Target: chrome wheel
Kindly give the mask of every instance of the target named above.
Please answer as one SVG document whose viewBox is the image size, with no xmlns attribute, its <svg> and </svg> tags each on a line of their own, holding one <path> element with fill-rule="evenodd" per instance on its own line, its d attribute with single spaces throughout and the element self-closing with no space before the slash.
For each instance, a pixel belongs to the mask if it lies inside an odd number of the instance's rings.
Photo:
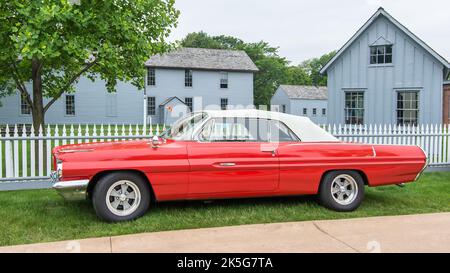
<svg viewBox="0 0 450 273">
<path fill-rule="evenodd" d="M 121 180 L 112 184 L 109 188 L 106 195 L 106 203 L 109 210 L 114 214 L 118 216 L 127 216 L 133 213 L 138 207 L 140 203 L 141 199 L 141 194 L 139 189 L 137 185 L 131 181 L 127 180 Z"/>
<path fill-rule="evenodd" d="M 333 198 L 338 204 L 343 205 L 348 205 L 352 203 L 356 198 L 358 194 L 358 186 L 354 178 L 347 174 L 340 174 L 334 178 L 331 184 L 331 193 Z"/>
</svg>

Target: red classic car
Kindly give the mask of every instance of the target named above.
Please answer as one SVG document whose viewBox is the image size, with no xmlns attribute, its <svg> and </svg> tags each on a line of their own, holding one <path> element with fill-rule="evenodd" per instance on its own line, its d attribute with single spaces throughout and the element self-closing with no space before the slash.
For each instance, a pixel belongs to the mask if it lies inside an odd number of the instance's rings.
<svg viewBox="0 0 450 273">
<path fill-rule="evenodd" d="M 196 111 L 177 122 L 163 134 L 150 140 L 140 140 L 117 142 L 105 142 L 58 146 L 53 151 L 56 169 L 52 176 L 55 181 L 54 188 L 68 200 L 91 198 L 97 215 L 107 221 L 121 221 L 134 219 L 143 215 L 150 206 L 151 201 L 162 201 L 186 199 L 207 199 L 318 194 L 320 201 L 325 207 L 338 211 L 351 211 L 356 209 L 364 198 L 364 186 L 378 186 L 403 183 L 415 181 L 427 165 L 427 156 L 419 146 L 379 145 L 341 142 L 306 118 L 281 113 L 256 110 Z"/>
</svg>

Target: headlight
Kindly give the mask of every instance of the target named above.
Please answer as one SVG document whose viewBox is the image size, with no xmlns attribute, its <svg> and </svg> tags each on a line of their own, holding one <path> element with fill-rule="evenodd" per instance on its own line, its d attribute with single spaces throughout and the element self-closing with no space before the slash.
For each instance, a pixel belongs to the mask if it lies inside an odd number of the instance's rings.
<svg viewBox="0 0 450 273">
<path fill-rule="evenodd" d="M 57 168 L 56 172 L 57 176 L 58 179 L 62 177 L 63 171 L 63 165 L 62 161 L 58 160 L 57 163 Z"/>
</svg>

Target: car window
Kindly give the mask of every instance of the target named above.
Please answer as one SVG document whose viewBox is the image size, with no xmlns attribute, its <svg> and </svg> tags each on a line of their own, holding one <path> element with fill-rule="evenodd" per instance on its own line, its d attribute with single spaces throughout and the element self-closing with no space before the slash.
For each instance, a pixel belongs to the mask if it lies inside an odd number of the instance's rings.
<svg viewBox="0 0 450 273">
<path fill-rule="evenodd" d="M 220 142 L 255 142 L 268 141 L 268 121 L 264 119 L 244 118 L 214 118 L 205 125 L 199 136 L 199 140 L 203 141 Z"/>
<path fill-rule="evenodd" d="M 270 120 L 269 122 L 270 140 L 272 142 L 284 142 L 299 141 L 298 137 L 284 124 L 282 122 L 274 120 Z"/>
<path fill-rule="evenodd" d="M 203 113 L 199 114 L 192 114 L 175 122 L 172 127 L 162 134 L 162 137 L 170 139 L 179 140 L 192 140 L 192 134 L 197 125 L 201 123 L 205 118 L 206 120 L 207 115 Z"/>
</svg>

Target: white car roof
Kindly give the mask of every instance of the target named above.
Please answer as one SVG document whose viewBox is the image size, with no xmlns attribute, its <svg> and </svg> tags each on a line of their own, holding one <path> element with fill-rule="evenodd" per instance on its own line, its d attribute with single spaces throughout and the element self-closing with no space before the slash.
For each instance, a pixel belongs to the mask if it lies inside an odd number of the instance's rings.
<svg viewBox="0 0 450 273">
<path fill-rule="evenodd" d="M 234 117 L 239 118 L 262 118 L 276 120 L 282 122 L 286 125 L 304 142 L 335 142 L 339 140 L 311 121 L 309 118 L 300 116 L 293 115 L 272 111 L 266 111 L 254 109 L 242 109 L 240 110 L 206 110 L 202 111 L 212 118 L 230 118 Z"/>
</svg>

